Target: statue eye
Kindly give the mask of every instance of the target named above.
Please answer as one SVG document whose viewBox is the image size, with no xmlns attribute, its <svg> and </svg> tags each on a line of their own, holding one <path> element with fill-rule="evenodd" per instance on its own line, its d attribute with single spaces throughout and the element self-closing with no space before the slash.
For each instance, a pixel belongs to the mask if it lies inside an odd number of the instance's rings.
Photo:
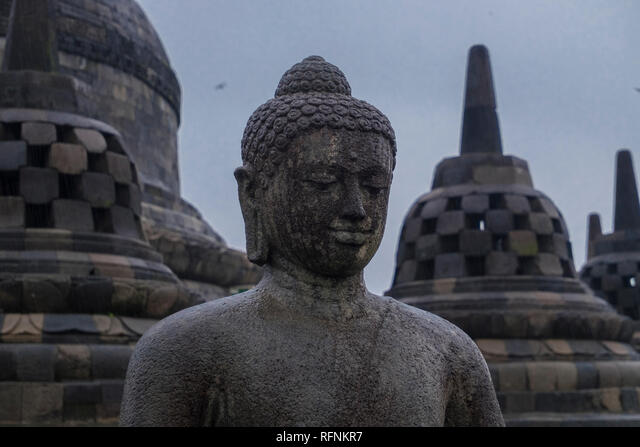
<svg viewBox="0 0 640 447">
<path fill-rule="evenodd" d="M 328 174 L 312 174 L 309 178 L 305 180 L 305 183 L 309 184 L 316 189 L 321 191 L 325 191 L 329 189 L 332 185 L 336 184 L 338 180 L 334 175 Z"/>
</svg>

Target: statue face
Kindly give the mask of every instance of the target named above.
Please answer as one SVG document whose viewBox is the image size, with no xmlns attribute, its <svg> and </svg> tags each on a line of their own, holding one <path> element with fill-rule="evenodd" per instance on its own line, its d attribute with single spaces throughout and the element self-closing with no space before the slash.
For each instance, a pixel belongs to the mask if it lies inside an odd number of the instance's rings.
<svg viewBox="0 0 640 447">
<path fill-rule="evenodd" d="M 390 143 L 379 134 L 325 128 L 296 138 L 292 141 L 265 194 L 262 212 L 270 250 L 313 272 L 329 276 L 343 277 L 358 273 L 368 264 L 379 247 L 384 231 L 392 172 L 392 154 Z"/>
</svg>

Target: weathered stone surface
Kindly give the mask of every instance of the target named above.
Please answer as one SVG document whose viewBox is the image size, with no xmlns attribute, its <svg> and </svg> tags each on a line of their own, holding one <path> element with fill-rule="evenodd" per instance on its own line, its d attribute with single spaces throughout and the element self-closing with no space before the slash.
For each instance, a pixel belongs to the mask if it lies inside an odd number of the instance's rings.
<svg viewBox="0 0 640 447">
<path fill-rule="evenodd" d="M 464 212 L 460 211 L 448 211 L 443 213 L 438 217 L 437 226 L 437 233 L 442 235 L 446 235 L 455 234 L 461 231 L 464 227 L 465 221 L 465 217 Z"/>
<path fill-rule="evenodd" d="M 442 254 L 435 257 L 435 272 L 434 274 L 435 278 L 454 277 L 460 277 L 466 275 L 465 263 L 465 259 L 463 255 L 456 253 L 450 253 L 448 254 Z"/>
<path fill-rule="evenodd" d="M 22 386 L 18 385 L 15 383 L 10 383 L 0 382 L 0 402 L 3 402 L 0 406 L 0 423 L 5 424 L 16 424 L 22 422 Z"/>
<path fill-rule="evenodd" d="M 25 224 L 25 206 L 24 199 L 20 197 L 0 197 L 0 229 L 9 229 L 24 228 Z"/>
<path fill-rule="evenodd" d="M 139 239 L 141 235 L 132 210 L 118 206 L 114 206 L 109 209 L 109 213 L 111 217 L 112 227 L 114 232 L 119 235 Z"/>
<path fill-rule="evenodd" d="M 19 181 L 20 195 L 27 204 L 35 204 L 37 205 L 50 203 L 54 199 L 58 198 L 59 194 L 59 188 L 58 175 L 55 170 L 46 168 L 24 167 L 20 169 L 20 176 Z"/>
<path fill-rule="evenodd" d="M 59 423 L 62 421 L 63 399 L 63 385 L 60 383 L 39 383 L 34 384 L 22 384 L 22 420 L 27 423 L 33 424 L 45 422 L 51 424 Z"/>
<path fill-rule="evenodd" d="M 2 141 L 0 144 L 0 171 L 9 171 L 18 170 L 19 168 L 27 165 L 27 147 L 25 142 L 21 141 Z"/>
<path fill-rule="evenodd" d="M 70 380 L 85 380 L 90 378 L 91 374 L 91 366 L 90 351 L 87 345 L 58 345 L 56 354 L 55 365 L 55 377 L 57 381 Z"/>
<path fill-rule="evenodd" d="M 529 202 L 525 196 L 509 194 L 504 194 L 505 207 L 512 212 L 518 214 L 525 214 L 531 211 Z"/>
<path fill-rule="evenodd" d="M 538 252 L 538 248 L 536 235 L 531 231 L 522 231 L 518 230 L 516 231 L 512 231 L 508 233 L 507 242 L 508 249 L 518 254 L 518 256 L 535 256 Z"/>
<path fill-rule="evenodd" d="M 55 228 L 64 229 L 81 232 L 89 232 L 94 230 L 93 217 L 90 204 L 88 202 L 73 200 L 58 199 L 53 201 L 52 206 L 52 212 L 53 224 Z"/>
<path fill-rule="evenodd" d="M 90 172 L 85 172 L 80 176 L 79 185 L 78 184 L 80 198 L 90 203 L 93 207 L 104 208 L 108 208 L 114 205 L 116 200 L 115 184 L 112 177 L 105 174 Z"/>
<path fill-rule="evenodd" d="M 490 232 L 475 230 L 463 230 L 460 234 L 460 240 L 459 244 L 460 252 L 469 255 L 486 255 L 492 250 L 492 236 Z"/>
<path fill-rule="evenodd" d="M 462 199 L 462 208 L 465 212 L 470 213 L 483 213 L 489 209 L 489 199 L 488 195 L 484 194 L 474 194 L 476 195 L 464 196 Z"/>
<path fill-rule="evenodd" d="M 518 267 L 518 258 L 516 253 L 510 252 L 499 252 L 493 251 L 487 255 L 485 267 L 486 274 L 494 276 L 507 276 L 516 274 Z"/>
<path fill-rule="evenodd" d="M 514 229 L 513 214 L 506 210 L 491 210 L 486 213 L 486 226 L 488 230 L 494 233 L 501 234 L 505 234 Z"/>
<path fill-rule="evenodd" d="M 105 157 L 108 172 L 111 174 L 116 182 L 125 183 L 132 183 L 132 178 L 131 163 L 128 157 L 111 152 L 106 152 Z"/>
<path fill-rule="evenodd" d="M 427 313 L 367 292 L 361 274 L 379 247 L 384 227 L 395 147 L 393 132 L 386 118 L 373 107 L 351 97 L 343 73 L 317 56 L 306 59 L 284 75 L 274 100 L 260 107 L 249 121 L 242 143 L 244 166 L 236 171 L 247 234 L 248 258 L 266 268 L 261 286 L 234 297 L 220 299 L 177 314 L 151 328 L 136 346 L 127 375 L 121 417 L 121 425 L 321 425 L 326 424 L 385 425 L 502 425 L 502 419 L 486 366 L 476 345 L 454 326 Z M 232 395 L 234 404 L 223 414 L 201 410 L 218 406 L 215 395 Z M 363 171 L 376 173 L 369 188 L 376 194 L 364 194 L 357 180 Z M 374 337 L 379 350 L 393 356 L 382 362 L 371 356 L 370 337 Z M 390 385 L 396 392 L 392 404 L 381 404 L 379 397 Z M 338 383 L 344 384 L 341 392 L 327 404 L 326 395 Z M 253 333 L 258 326 L 269 332 L 268 340 Z M 380 376 L 393 377 L 391 384 L 381 384 Z M 456 384 L 444 393 L 443 383 Z M 337 176 L 329 172 L 328 166 L 338 169 Z M 265 151 L 256 150 L 261 144 L 268 145 Z M 258 192 L 265 200 L 254 200 Z M 380 327 L 381 318 L 390 323 Z M 247 360 L 255 367 L 245 368 Z M 456 356 L 449 355 L 454 345 Z M 232 373 L 241 367 L 242 374 Z"/>
<path fill-rule="evenodd" d="M 48 158 L 48 166 L 55 169 L 59 172 L 65 174 L 80 174 L 88 169 L 87 152 L 81 145 L 56 143 L 51 146 Z"/>
<path fill-rule="evenodd" d="M 49 123 L 31 122 L 24 122 L 21 127 L 21 138 L 27 142 L 27 144 L 35 146 L 47 146 L 57 141 L 57 133 L 55 125 Z"/>
<path fill-rule="evenodd" d="M 105 152 L 107 149 L 107 143 L 103 135 L 98 131 L 90 129 L 74 128 L 70 132 L 66 137 L 67 141 L 81 145 L 89 152 L 99 154 Z"/>
</svg>

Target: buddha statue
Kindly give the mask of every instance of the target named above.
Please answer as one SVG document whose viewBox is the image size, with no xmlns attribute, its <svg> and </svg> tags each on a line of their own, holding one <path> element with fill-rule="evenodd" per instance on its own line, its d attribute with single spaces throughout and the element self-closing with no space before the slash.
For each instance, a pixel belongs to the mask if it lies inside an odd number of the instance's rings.
<svg viewBox="0 0 640 447">
<path fill-rule="evenodd" d="M 184 310 L 159 322 L 145 334 L 136 347 L 128 369 L 121 415 L 121 426 L 502 426 L 503 421 L 486 363 L 473 341 L 457 327 L 430 313 L 369 292 L 363 282 L 363 270 L 377 250 L 383 235 L 396 150 L 395 135 L 386 117 L 374 107 L 354 97 L 342 71 L 314 55 L 293 66 L 281 79 L 274 99 L 259 107 L 249 119 L 242 142 L 243 166 L 235 171 L 246 229 L 247 251 L 251 261 L 265 268 L 261 282 L 253 290 Z"/>
</svg>

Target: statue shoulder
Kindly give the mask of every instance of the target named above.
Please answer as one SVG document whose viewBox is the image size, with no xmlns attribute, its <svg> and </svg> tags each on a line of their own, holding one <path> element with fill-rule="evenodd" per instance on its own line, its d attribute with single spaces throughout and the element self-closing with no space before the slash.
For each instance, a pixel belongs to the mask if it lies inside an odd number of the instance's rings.
<svg viewBox="0 0 640 447">
<path fill-rule="evenodd" d="M 378 297 L 382 300 L 387 301 L 387 305 L 391 310 L 402 322 L 402 326 L 405 330 L 410 327 L 418 334 L 430 343 L 441 347 L 443 351 L 453 351 L 459 355 L 467 354 L 475 358 L 479 355 L 479 351 L 475 343 L 462 329 L 445 319 L 433 313 L 408 305 L 388 296 Z"/>
</svg>

